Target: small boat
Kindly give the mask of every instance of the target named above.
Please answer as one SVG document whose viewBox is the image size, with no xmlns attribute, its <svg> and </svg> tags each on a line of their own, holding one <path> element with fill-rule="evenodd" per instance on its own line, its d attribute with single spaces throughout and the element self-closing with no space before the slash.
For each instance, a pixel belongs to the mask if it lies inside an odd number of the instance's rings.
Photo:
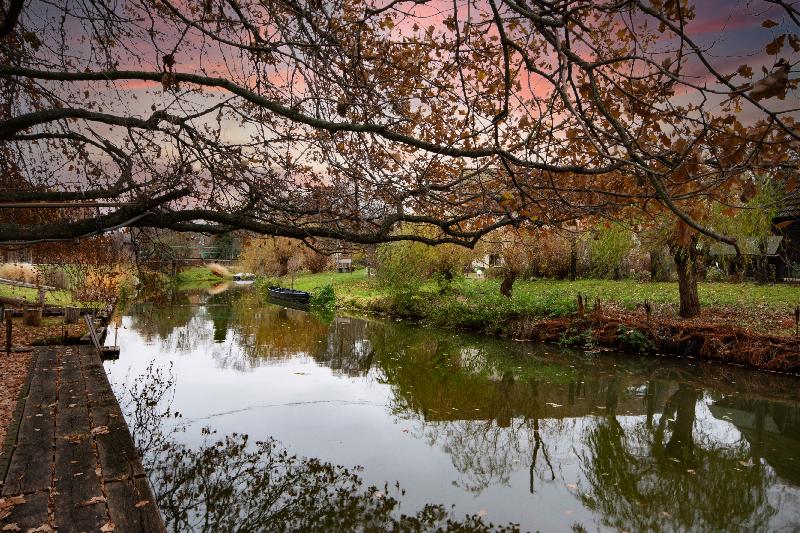
<svg viewBox="0 0 800 533">
<path fill-rule="evenodd" d="M 311 295 L 307 292 L 286 288 L 273 286 L 268 288 L 269 299 L 272 300 L 282 302 L 289 302 L 299 304 L 308 304 Z"/>
</svg>

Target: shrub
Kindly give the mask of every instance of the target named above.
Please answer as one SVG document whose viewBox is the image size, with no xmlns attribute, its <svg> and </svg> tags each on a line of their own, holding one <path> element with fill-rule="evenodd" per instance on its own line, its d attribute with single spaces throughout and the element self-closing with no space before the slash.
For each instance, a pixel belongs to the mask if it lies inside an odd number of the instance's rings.
<svg viewBox="0 0 800 533">
<path fill-rule="evenodd" d="M 319 255 L 299 240 L 281 237 L 263 237 L 250 239 L 246 242 L 239 259 L 246 270 L 260 276 L 268 275 L 281 277 L 299 270 L 304 266 L 310 269 L 309 265 L 303 265 L 308 255 Z"/>
<path fill-rule="evenodd" d="M 257 293 L 258 293 L 262 300 L 268 299 L 268 291 L 269 287 L 274 286 L 280 286 L 280 280 L 274 278 L 261 276 L 256 278 L 253 285 Z"/>
<path fill-rule="evenodd" d="M 530 265 L 527 274 L 531 277 L 555 278 L 562 279 L 569 276 L 572 251 L 572 243 L 569 238 L 554 232 L 546 232 L 535 241 L 535 245 L 530 247 Z"/>
<path fill-rule="evenodd" d="M 591 272 L 594 277 L 621 279 L 624 275 L 625 268 L 622 262 L 634 245 L 633 237 L 630 231 L 618 225 L 611 225 L 595 233 L 594 238 L 590 243 L 590 256 Z"/>
<path fill-rule="evenodd" d="M 425 248 L 423 244 L 412 242 L 398 242 L 379 246 L 377 252 L 377 280 L 380 285 L 396 293 L 412 293 L 417 291 L 429 273 L 427 261 L 425 257 Z"/>
<path fill-rule="evenodd" d="M 725 281 L 728 277 L 717 265 L 713 265 L 708 267 L 706 271 L 706 280 L 712 282 L 718 282 Z"/>
<path fill-rule="evenodd" d="M 325 312 L 331 312 L 335 310 L 336 302 L 335 294 L 333 286 L 330 284 L 326 284 L 313 293 L 310 300 L 309 305 L 312 309 Z"/>
<path fill-rule="evenodd" d="M 328 269 L 331 265 L 331 258 L 326 255 L 318 253 L 310 249 L 303 257 L 303 266 L 312 273 L 319 273 Z"/>
<path fill-rule="evenodd" d="M 558 342 L 559 345 L 563 347 L 569 347 L 592 348 L 596 345 L 593 335 L 593 331 L 590 327 L 584 330 L 580 330 L 573 328 L 571 328 L 564 332 Z"/>
<path fill-rule="evenodd" d="M 634 328 L 630 328 L 623 325 L 619 325 L 617 330 L 618 338 L 621 347 L 625 350 L 633 352 L 643 353 L 655 351 L 656 347 L 650 338 L 644 333 Z"/>
</svg>

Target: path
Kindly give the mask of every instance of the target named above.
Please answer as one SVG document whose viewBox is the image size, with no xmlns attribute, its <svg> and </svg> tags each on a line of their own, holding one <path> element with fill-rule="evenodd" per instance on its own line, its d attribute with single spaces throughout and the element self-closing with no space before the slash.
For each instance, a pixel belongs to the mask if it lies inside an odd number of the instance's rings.
<svg viewBox="0 0 800 533">
<path fill-rule="evenodd" d="M 156 532 L 165 531 L 162 520 L 127 426 L 96 350 L 90 346 L 51 346 L 37 348 L 30 386 L 7 471 L 0 487 L 5 504 L 0 506 L 0 531 L 48 531 L 55 528 L 58 532 L 73 531 Z M 4 461 L 0 461 L 0 477 L 3 473 Z"/>
</svg>

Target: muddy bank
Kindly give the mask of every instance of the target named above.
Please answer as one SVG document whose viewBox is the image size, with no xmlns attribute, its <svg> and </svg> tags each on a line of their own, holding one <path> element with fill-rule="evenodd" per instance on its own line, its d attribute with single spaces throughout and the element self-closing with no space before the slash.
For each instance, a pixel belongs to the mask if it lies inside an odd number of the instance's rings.
<svg viewBox="0 0 800 533">
<path fill-rule="evenodd" d="M 706 324 L 688 320 L 660 318 L 652 318 L 649 322 L 637 313 L 614 312 L 610 313 L 590 313 L 550 319 L 538 319 L 534 317 L 524 317 L 511 320 L 495 333 L 518 339 L 565 344 L 589 346 L 594 345 L 644 353 L 655 353 L 712 360 L 748 366 L 763 370 L 796 373 L 800 373 L 800 342 L 798 338 L 755 333 L 742 328 L 729 325 Z"/>
</svg>

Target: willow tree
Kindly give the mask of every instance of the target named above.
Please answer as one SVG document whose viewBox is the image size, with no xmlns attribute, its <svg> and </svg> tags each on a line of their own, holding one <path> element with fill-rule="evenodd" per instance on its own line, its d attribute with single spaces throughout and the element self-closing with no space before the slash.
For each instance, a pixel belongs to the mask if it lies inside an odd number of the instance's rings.
<svg viewBox="0 0 800 533">
<path fill-rule="evenodd" d="M 762 19 L 762 54 L 725 53 L 693 32 L 695 9 L 687 0 L 526 0 L 468 0 L 453 3 L 419 0 L 208 0 L 184 3 L 167 0 L 61 2 L 6 0 L 0 24 L 0 81 L 4 104 L 0 113 L 0 185 L 4 202 L 93 202 L 91 217 L 73 207 L 47 219 L 3 206 L 0 241 L 21 243 L 78 238 L 126 225 L 219 233 L 236 228 L 308 241 L 325 238 L 367 243 L 404 239 L 474 245 L 485 233 L 505 225 L 554 226 L 583 217 L 674 217 L 692 233 L 736 245 L 735 239 L 712 230 L 703 217 L 715 203 L 739 206 L 747 170 L 778 175 L 796 168 L 799 139 L 791 97 L 797 85 L 792 75 L 800 44 L 795 33 L 800 16 L 795 5 L 779 0 L 754 1 L 751 9 Z M 417 225 L 432 226 L 434 234 L 413 230 Z"/>
</svg>

